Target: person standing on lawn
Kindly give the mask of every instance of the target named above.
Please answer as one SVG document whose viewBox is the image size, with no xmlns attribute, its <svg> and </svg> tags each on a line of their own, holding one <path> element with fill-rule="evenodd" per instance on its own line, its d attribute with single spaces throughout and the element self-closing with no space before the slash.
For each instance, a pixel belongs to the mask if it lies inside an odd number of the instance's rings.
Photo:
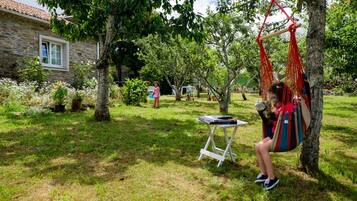
<svg viewBox="0 0 357 201">
<path fill-rule="evenodd" d="M 154 84 L 155 87 L 154 88 L 153 94 L 154 100 L 154 106 L 152 107 L 156 108 L 159 108 L 159 104 L 160 90 L 159 85 L 157 81 L 155 81 Z"/>
</svg>

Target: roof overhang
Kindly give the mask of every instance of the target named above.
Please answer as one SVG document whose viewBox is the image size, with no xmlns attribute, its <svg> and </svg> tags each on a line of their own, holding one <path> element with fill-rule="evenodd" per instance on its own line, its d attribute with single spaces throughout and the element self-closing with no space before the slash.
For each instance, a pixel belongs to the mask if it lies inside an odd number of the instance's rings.
<svg viewBox="0 0 357 201">
<path fill-rule="evenodd" d="M 47 20 L 46 20 L 38 18 L 24 14 L 11 10 L 5 9 L 0 7 L 0 12 L 3 12 L 12 14 L 22 17 L 32 20 L 46 24 L 50 25 L 49 24 L 51 23 Z"/>
</svg>

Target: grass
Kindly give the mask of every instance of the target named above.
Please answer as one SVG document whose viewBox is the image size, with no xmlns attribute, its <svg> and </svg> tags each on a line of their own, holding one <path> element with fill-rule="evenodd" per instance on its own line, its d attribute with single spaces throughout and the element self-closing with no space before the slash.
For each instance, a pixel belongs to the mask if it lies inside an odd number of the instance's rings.
<svg viewBox="0 0 357 201">
<path fill-rule="evenodd" d="M 259 117 L 254 110 L 254 103 L 258 96 L 249 94 L 248 101 L 241 101 L 241 97 L 235 94 L 230 109 L 232 115 L 249 122 L 247 126 L 239 128 L 237 137 L 232 146 L 234 152 L 238 154 L 236 162 L 225 161 L 222 167 L 216 169 L 217 161 L 205 158 L 199 162 L 197 159 L 200 149 L 207 139 L 207 127 L 196 122 L 197 116 L 205 114 L 216 114 L 218 110 L 217 104 L 203 99 L 193 102 L 175 102 L 173 97 L 162 97 L 160 110 L 151 108 L 149 104 L 139 107 L 119 106 L 111 109 L 112 122 L 97 123 L 92 120 L 93 111 L 78 113 L 52 114 L 39 117 L 11 117 L 1 113 L 0 120 L 0 200 L 147 200 L 318 200 L 357 200 L 357 97 L 345 97 L 325 96 L 323 124 L 320 142 L 320 168 L 325 176 L 315 179 L 297 170 L 300 147 L 288 153 L 273 153 L 273 161 L 277 174 L 281 180 L 278 188 L 266 193 L 261 187 L 253 183 L 258 170 L 256 166 L 253 143 L 261 138 Z M 224 142 L 222 131 L 216 138 L 218 145 Z"/>
</svg>

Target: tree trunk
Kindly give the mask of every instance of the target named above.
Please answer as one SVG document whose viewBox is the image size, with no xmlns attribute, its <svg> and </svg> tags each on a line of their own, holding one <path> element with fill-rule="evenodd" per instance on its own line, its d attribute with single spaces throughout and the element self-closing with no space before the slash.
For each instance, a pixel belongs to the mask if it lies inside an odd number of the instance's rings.
<svg viewBox="0 0 357 201">
<path fill-rule="evenodd" d="M 95 118 L 97 121 L 110 120 L 109 107 L 108 108 L 109 98 L 109 68 L 100 68 L 102 69 L 98 69 L 98 88 L 96 105 Z"/>
<path fill-rule="evenodd" d="M 257 74 L 255 75 L 251 78 L 250 78 L 246 84 L 242 86 L 242 90 L 241 94 L 242 92 L 242 97 L 245 102 L 247 99 L 245 93 L 246 87 L 249 86 L 250 82 L 255 79 L 255 78 Z"/>
<path fill-rule="evenodd" d="M 96 66 L 98 73 L 98 87 L 96 104 L 96 108 L 94 116 L 97 122 L 98 121 L 110 120 L 110 116 L 108 104 L 109 104 L 109 48 L 110 44 L 112 41 L 114 36 L 113 32 L 114 24 L 114 15 L 109 15 L 106 24 L 106 36 L 104 46 L 99 59 L 96 65 Z"/>
<path fill-rule="evenodd" d="M 197 98 L 200 98 L 200 90 L 201 86 L 200 85 L 200 81 L 198 82 L 197 91 Z"/>
<path fill-rule="evenodd" d="M 176 86 L 174 87 L 173 88 L 175 92 L 175 100 L 177 101 L 181 101 L 181 90 L 180 92 L 179 88 L 177 88 Z"/>
<path fill-rule="evenodd" d="M 229 101 L 229 97 L 227 96 L 223 96 L 225 97 L 220 97 L 218 103 L 219 101 L 219 105 L 220 113 L 225 114 L 229 113 L 228 112 Z"/>
<path fill-rule="evenodd" d="M 305 2 L 307 2 L 307 6 L 309 17 L 309 24 L 307 36 L 307 51 L 306 70 L 309 80 L 311 89 L 312 101 L 311 103 L 312 117 L 308 132 L 304 139 L 300 159 L 300 167 L 305 171 L 311 174 L 314 174 L 318 172 L 319 148 L 319 136 L 322 123 L 323 95 L 322 91 L 323 87 L 323 54 L 325 30 L 326 4 L 326 0 L 310 0 Z"/>
<path fill-rule="evenodd" d="M 167 82 L 171 88 L 175 93 L 175 97 L 176 101 L 181 101 L 181 95 L 180 88 L 177 88 L 177 83 L 176 85 L 172 85 L 169 78 L 166 76 L 165 77 L 165 78 Z"/>
<path fill-rule="evenodd" d="M 227 98 L 228 100 L 229 105 L 231 102 L 232 104 L 231 99 L 231 88 L 229 85 L 228 87 L 226 96 L 229 98 Z"/>
<path fill-rule="evenodd" d="M 242 97 L 245 102 L 247 99 L 245 93 L 245 88 L 243 85 L 242 90 L 241 94 L 242 92 Z"/>
<path fill-rule="evenodd" d="M 117 71 L 118 81 L 119 86 L 123 86 L 122 71 L 122 64 L 117 64 L 116 67 Z"/>
</svg>

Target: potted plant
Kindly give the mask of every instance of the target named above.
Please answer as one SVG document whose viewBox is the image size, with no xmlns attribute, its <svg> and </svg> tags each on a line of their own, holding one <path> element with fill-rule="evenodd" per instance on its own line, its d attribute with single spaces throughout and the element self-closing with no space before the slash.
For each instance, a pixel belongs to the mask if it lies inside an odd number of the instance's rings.
<svg viewBox="0 0 357 201">
<path fill-rule="evenodd" d="M 55 105 L 54 112 L 65 112 L 65 106 L 64 102 L 66 95 L 67 97 L 68 91 L 68 90 L 64 83 L 63 83 L 60 81 L 59 81 L 55 83 L 54 88 L 52 95 L 53 101 L 54 99 Z"/>
<path fill-rule="evenodd" d="M 82 94 L 78 91 L 76 91 L 73 97 L 72 102 L 72 112 L 76 112 L 81 110 L 81 109 L 83 98 Z"/>
</svg>

